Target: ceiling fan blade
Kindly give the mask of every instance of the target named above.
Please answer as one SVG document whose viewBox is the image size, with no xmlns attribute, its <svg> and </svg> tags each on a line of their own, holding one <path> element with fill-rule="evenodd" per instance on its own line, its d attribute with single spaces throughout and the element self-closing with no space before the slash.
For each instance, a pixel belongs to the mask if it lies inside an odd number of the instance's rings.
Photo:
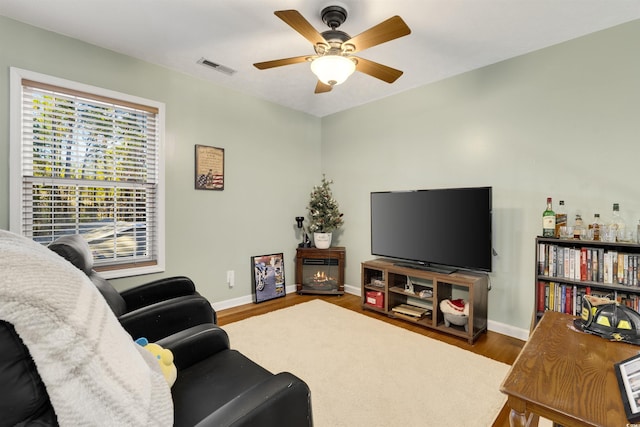
<svg viewBox="0 0 640 427">
<path fill-rule="evenodd" d="M 324 38 L 297 10 L 283 10 L 281 11 L 276 11 L 273 13 L 281 19 L 296 31 L 312 43 L 314 46 L 318 44 L 327 44 Z"/>
<path fill-rule="evenodd" d="M 324 83 L 322 81 L 318 80 L 314 93 L 316 93 L 316 94 L 328 92 L 332 90 L 332 86 Z"/>
<path fill-rule="evenodd" d="M 263 62 L 252 64 L 257 68 L 261 70 L 282 66 L 295 64 L 307 61 L 310 56 L 301 56 L 289 58 L 274 60 Z"/>
<path fill-rule="evenodd" d="M 357 35 L 346 42 L 355 46 L 355 52 L 360 51 L 410 34 L 411 30 L 399 16 L 394 16 Z"/>
<path fill-rule="evenodd" d="M 404 73 L 401 71 L 378 63 L 358 57 L 357 58 L 356 70 L 389 83 L 392 83 L 400 77 Z"/>
</svg>

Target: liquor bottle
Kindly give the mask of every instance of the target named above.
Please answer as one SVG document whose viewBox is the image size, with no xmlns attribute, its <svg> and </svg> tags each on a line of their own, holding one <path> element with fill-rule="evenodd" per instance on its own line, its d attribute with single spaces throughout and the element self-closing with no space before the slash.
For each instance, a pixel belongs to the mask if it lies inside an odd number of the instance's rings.
<svg viewBox="0 0 640 427">
<path fill-rule="evenodd" d="M 548 196 L 547 201 L 547 206 L 545 211 L 543 212 L 542 217 L 543 233 L 543 237 L 554 237 L 555 233 L 555 224 L 556 218 L 555 213 L 552 208 L 552 198 Z"/>
<path fill-rule="evenodd" d="M 560 200 L 558 209 L 555 213 L 555 237 L 560 238 L 560 227 L 568 225 L 567 214 L 563 200 Z"/>
<path fill-rule="evenodd" d="M 574 236 L 573 234 L 574 239 L 580 239 L 582 235 L 584 228 L 583 220 L 582 219 L 580 214 L 576 214 L 575 220 L 574 223 Z"/>
<path fill-rule="evenodd" d="M 600 217 L 599 213 L 595 213 L 593 222 L 589 225 L 589 229 L 593 229 L 593 240 L 598 241 L 600 241 L 600 233 L 602 228 L 604 224 L 603 223 L 600 219 Z"/>
<path fill-rule="evenodd" d="M 623 238 L 625 233 L 626 225 L 620 213 L 619 203 L 614 203 L 613 206 L 611 218 L 608 225 L 610 229 L 614 231 L 619 238 Z"/>
</svg>

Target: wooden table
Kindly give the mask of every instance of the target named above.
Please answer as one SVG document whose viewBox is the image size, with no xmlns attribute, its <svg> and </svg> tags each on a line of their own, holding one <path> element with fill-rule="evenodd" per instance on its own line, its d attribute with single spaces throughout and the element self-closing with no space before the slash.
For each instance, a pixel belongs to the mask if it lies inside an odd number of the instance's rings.
<svg viewBox="0 0 640 427">
<path fill-rule="evenodd" d="M 508 396 L 508 404 L 511 408 L 510 419 L 511 426 L 537 426 L 539 415 L 565 427 L 578 426 L 601 426 L 624 427 L 628 424 L 613 365 L 639 353 L 640 347 L 624 343 L 607 341 L 603 338 L 578 331 L 573 325 L 574 316 L 548 311 L 544 315 L 513 365 L 499 390 Z"/>
</svg>

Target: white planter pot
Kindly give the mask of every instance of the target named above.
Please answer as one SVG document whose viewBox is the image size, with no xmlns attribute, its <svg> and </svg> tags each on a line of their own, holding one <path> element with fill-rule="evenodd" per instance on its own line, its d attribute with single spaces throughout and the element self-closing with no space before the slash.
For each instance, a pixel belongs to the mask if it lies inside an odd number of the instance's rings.
<svg viewBox="0 0 640 427">
<path fill-rule="evenodd" d="M 332 238 L 332 233 L 314 233 L 314 243 L 317 249 L 326 249 L 330 247 Z"/>
</svg>

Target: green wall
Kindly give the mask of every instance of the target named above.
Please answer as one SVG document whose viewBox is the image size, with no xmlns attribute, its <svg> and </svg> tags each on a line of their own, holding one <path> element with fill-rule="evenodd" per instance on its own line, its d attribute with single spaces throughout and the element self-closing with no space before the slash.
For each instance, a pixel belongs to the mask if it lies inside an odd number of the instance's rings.
<svg viewBox="0 0 640 427">
<path fill-rule="evenodd" d="M 336 243 L 347 247 L 347 286 L 360 287 L 360 262 L 371 258 L 369 246 L 369 191 L 490 185 L 494 188 L 494 246 L 498 254 L 494 259 L 489 306 L 490 328 L 519 336 L 529 328 L 533 306 L 534 272 L 534 237 L 539 234 L 546 196 L 567 202 L 571 219 L 577 211 L 590 221 L 596 211 L 606 218 L 613 202 L 620 202 L 624 217 L 635 226 L 640 215 L 640 183 L 638 176 L 640 123 L 638 116 L 640 101 L 640 21 L 623 25 L 461 75 L 321 119 L 300 113 L 153 65 L 0 17 L 0 228 L 8 228 L 9 66 L 13 66 L 166 102 L 167 270 L 162 276 L 185 274 L 193 277 L 202 293 L 215 303 L 244 302 L 250 293 L 249 256 L 284 251 L 287 284 L 293 284 L 295 247 L 298 241 L 293 217 L 304 214 L 310 188 L 319 182 L 322 172 L 335 181 L 333 189 L 345 215 L 345 226 L 335 237 Z M 226 156 L 225 191 L 193 191 L 194 144 L 224 147 Z M 115 281 L 122 289 L 151 278 L 141 277 Z M 225 271 L 236 271 L 236 287 L 228 290 Z"/>
<path fill-rule="evenodd" d="M 489 320 L 528 330 L 532 317 L 534 294 L 534 239 L 541 231 L 541 216 L 547 196 L 553 197 L 555 207 L 560 199 L 566 201 L 571 222 L 578 211 L 590 222 L 597 211 L 605 219 L 610 215 L 613 202 L 619 202 L 625 218 L 635 227 L 640 217 L 640 180 L 638 176 L 640 161 L 640 20 L 480 69 L 324 118 L 322 125 L 322 170 L 336 181 L 334 191 L 345 213 L 345 227 L 341 241 L 348 249 L 347 283 L 359 283 L 359 261 L 370 258 L 368 196 L 371 191 L 493 185 L 493 226 L 494 246 L 498 256 L 494 257 L 489 304 Z"/>
<path fill-rule="evenodd" d="M 194 78 L 81 42 L 0 17 L 0 228 L 9 229 L 9 127 L 9 67 L 13 66 L 164 102 L 166 109 L 166 273 L 158 275 L 116 280 L 116 287 L 125 288 L 152 278 L 184 274 L 193 278 L 202 294 L 216 302 L 243 298 L 251 294 L 250 256 L 283 251 L 286 260 L 285 269 L 289 284 L 293 284 L 295 248 L 298 242 L 295 216 L 304 215 L 308 196 L 313 185 L 320 181 L 320 119 L 231 91 Z M 194 147 L 195 143 L 225 148 L 225 190 L 221 191 L 194 191 Z M 236 286 L 230 290 L 226 283 L 226 270 L 235 270 Z"/>
</svg>

